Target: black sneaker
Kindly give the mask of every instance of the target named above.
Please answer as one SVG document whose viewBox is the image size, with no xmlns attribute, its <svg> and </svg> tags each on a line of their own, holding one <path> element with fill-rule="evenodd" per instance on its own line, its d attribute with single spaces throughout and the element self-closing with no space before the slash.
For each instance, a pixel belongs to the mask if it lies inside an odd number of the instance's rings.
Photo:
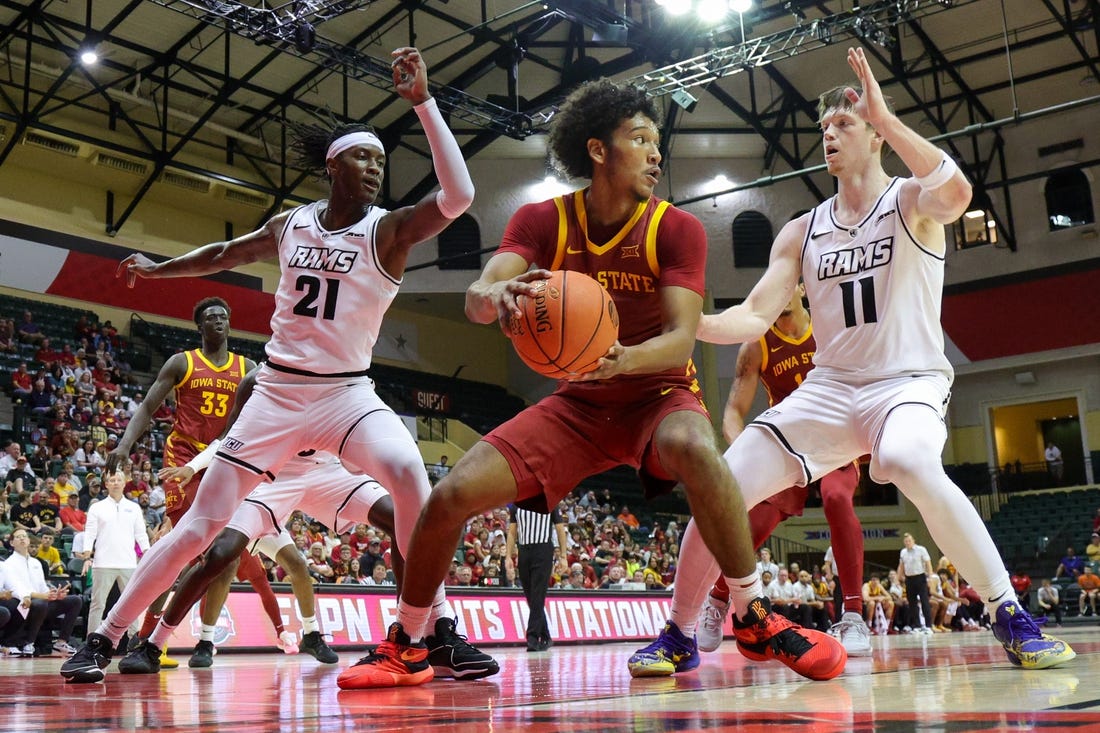
<svg viewBox="0 0 1100 733">
<path fill-rule="evenodd" d="M 213 666 L 213 657 L 216 651 L 212 642 L 205 640 L 200 640 L 196 645 L 188 664 L 192 668 L 207 668 Z"/>
<path fill-rule="evenodd" d="M 468 643 L 466 637 L 455 632 L 455 620 L 441 617 L 435 624 L 435 634 L 424 639 L 429 651 L 428 659 L 437 677 L 452 677 L 458 679 L 477 679 L 493 675 L 499 672 L 499 665 L 494 659 Z"/>
<path fill-rule="evenodd" d="M 124 658 L 120 660 L 118 666 L 120 673 L 125 674 L 157 674 L 160 670 L 160 649 L 147 641 L 143 641 L 132 650 L 128 652 Z"/>
<path fill-rule="evenodd" d="M 113 645 L 107 637 L 93 632 L 88 635 L 86 642 L 78 651 L 63 663 L 60 672 L 61 676 L 72 683 L 92 683 L 102 681 L 105 675 L 103 670 L 109 665 L 113 652 Z"/>
<path fill-rule="evenodd" d="M 325 664 L 334 664 L 338 662 L 339 658 L 335 652 L 329 647 L 318 630 L 303 635 L 301 642 L 299 644 L 299 652 L 311 655 L 319 661 Z"/>
</svg>

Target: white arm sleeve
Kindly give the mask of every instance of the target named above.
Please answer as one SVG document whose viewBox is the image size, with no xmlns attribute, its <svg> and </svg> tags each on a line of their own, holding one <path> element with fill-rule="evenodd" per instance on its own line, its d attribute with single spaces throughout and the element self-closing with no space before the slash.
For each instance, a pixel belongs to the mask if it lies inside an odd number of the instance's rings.
<svg viewBox="0 0 1100 733">
<path fill-rule="evenodd" d="M 196 473 L 208 467 L 221 443 L 219 439 L 214 439 L 208 446 L 185 465 L 190 468 Z"/>
<path fill-rule="evenodd" d="M 440 212 L 447 218 L 454 219 L 463 213 L 473 201 L 474 193 L 474 186 L 460 149 L 452 133 L 444 121 L 434 98 L 430 98 L 426 101 L 413 107 L 423 127 L 431 149 L 434 168 L 441 187 L 436 199 Z"/>
</svg>

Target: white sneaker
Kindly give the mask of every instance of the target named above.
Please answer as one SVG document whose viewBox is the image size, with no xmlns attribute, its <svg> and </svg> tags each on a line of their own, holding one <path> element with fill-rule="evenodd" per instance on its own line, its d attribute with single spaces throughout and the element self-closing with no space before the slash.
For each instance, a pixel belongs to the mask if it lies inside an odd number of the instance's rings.
<svg viewBox="0 0 1100 733">
<path fill-rule="evenodd" d="M 840 620 L 830 628 L 827 633 L 840 641 L 849 656 L 870 656 L 872 652 L 869 636 L 869 629 L 860 614 L 848 611 L 843 614 Z"/>
<path fill-rule="evenodd" d="M 729 603 L 720 601 L 708 593 L 700 618 L 696 634 L 696 638 L 698 649 L 705 652 L 713 652 L 719 647 L 723 640 L 723 625 L 729 610 Z"/>
<path fill-rule="evenodd" d="M 35 653 L 35 645 L 32 643 L 28 643 L 21 648 L 20 654 L 25 657 L 33 657 Z"/>
<path fill-rule="evenodd" d="M 919 628 L 919 633 L 927 635 L 933 635 L 934 633 L 932 629 L 926 626 Z"/>
<path fill-rule="evenodd" d="M 53 644 L 53 649 L 60 653 L 70 656 L 76 653 L 77 649 L 67 642 L 68 641 L 57 639 Z"/>
<path fill-rule="evenodd" d="M 284 651 L 285 654 L 290 655 L 297 654 L 299 651 L 297 636 L 292 632 L 288 631 L 284 631 L 279 636 L 277 643 L 278 648 Z"/>
</svg>

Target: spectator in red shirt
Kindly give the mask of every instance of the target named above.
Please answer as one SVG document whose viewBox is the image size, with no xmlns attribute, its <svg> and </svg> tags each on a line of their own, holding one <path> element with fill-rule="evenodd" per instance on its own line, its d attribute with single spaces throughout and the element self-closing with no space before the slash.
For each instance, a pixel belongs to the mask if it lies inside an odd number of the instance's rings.
<svg viewBox="0 0 1100 733">
<path fill-rule="evenodd" d="M 60 360 L 61 353 L 52 348 L 49 338 L 42 338 L 39 344 L 39 347 L 35 353 L 35 360 L 47 365 Z"/>
<path fill-rule="evenodd" d="M 1020 604 L 1027 610 L 1030 606 L 1031 579 L 1026 573 L 1022 573 L 1014 570 L 1010 576 L 1010 582 L 1018 597 Z"/>
<path fill-rule="evenodd" d="M 26 397 L 32 392 L 34 378 L 27 370 L 27 363 L 20 363 L 16 370 L 12 372 L 11 383 L 12 381 L 12 396 L 17 399 Z"/>
<path fill-rule="evenodd" d="M 68 498 L 67 503 L 60 511 L 60 516 L 63 527 L 62 532 L 70 531 L 74 533 L 84 531 L 87 519 L 86 512 L 79 509 L 79 498 L 77 494 L 70 494 Z"/>
</svg>

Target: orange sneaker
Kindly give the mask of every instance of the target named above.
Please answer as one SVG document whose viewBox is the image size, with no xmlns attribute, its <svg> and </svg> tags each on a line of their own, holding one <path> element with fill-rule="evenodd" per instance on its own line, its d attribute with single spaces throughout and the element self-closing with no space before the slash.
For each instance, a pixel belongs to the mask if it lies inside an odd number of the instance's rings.
<svg viewBox="0 0 1100 733">
<path fill-rule="evenodd" d="M 738 647 L 743 655 L 755 661 L 778 660 L 805 677 L 816 680 L 832 679 L 843 672 L 847 659 L 847 652 L 840 642 L 827 634 L 799 626 L 771 611 L 770 601 L 765 596 L 752 601 L 744 619 L 733 618 L 733 625 Z"/>
<path fill-rule="evenodd" d="M 417 685 L 430 681 L 435 674 L 428 660 L 428 650 L 423 642 L 413 645 L 400 623 L 394 622 L 389 628 L 386 640 L 381 643 L 370 653 L 354 665 L 344 670 L 337 678 L 337 684 L 342 689 L 365 689 Z"/>
</svg>

